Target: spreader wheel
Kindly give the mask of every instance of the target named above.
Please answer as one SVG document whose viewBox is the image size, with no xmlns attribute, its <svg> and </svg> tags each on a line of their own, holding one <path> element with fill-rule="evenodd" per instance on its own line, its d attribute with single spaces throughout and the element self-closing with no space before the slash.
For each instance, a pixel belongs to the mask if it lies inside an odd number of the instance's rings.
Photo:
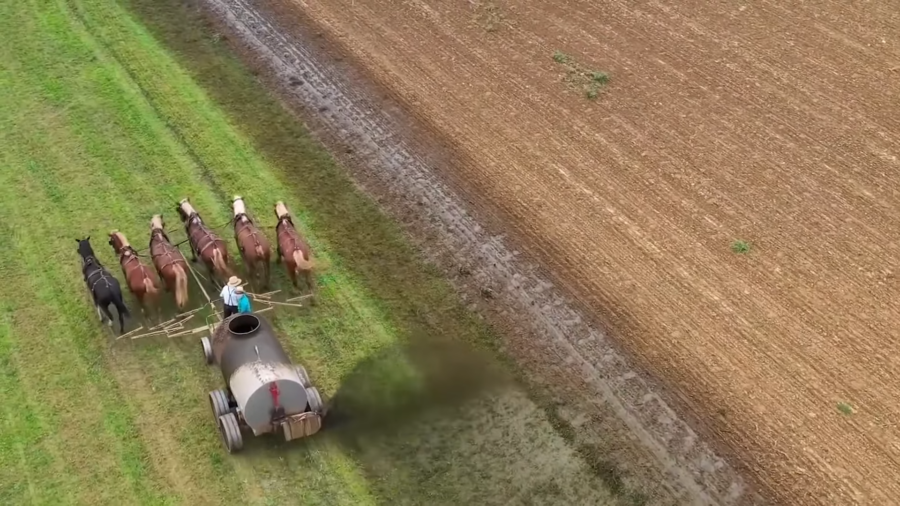
<svg viewBox="0 0 900 506">
<path fill-rule="evenodd" d="M 229 412 L 229 406 L 228 397 L 225 391 L 221 389 L 209 392 L 210 405 L 215 419 L 217 419 Z"/>
<path fill-rule="evenodd" d="M 241 450 L 243 446 L 242 434 L 241 434 L 237 419 L 233 413 L 228 413 L 218 418 L 218 425 L 224 446 L 229 453 L 235 453 Z"/>
<path fill-rule="evenodd" d="M 210 341 L 208 337 L 201 337 L 201 343 L 206 362 L 208 365 L 213 364 L 214 360 L 214 356 L 212 348 Z"/>
<path fill-rule="evenodd" d="M 323 405 L 321 397 L 318 391 L 315 387 L 306 388 L 306 392 L 310 411 L 318 413 L 321 412 Z"/>
<path fill-rule="evenodd" d="M 304 388 L 308 388 L 311 386 L 310 379 L 306 370 L 302 365 L 295 365 L 294 367 L 296 371 L 300 378 L 301 383 Z"/>
</svg>

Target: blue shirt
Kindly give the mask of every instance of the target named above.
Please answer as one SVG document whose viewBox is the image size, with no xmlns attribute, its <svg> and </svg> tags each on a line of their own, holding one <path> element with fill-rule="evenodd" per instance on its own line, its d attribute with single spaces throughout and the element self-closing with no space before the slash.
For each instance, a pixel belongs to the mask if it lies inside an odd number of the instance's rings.
<svg viewBox="0 0 900 506">
<path fill-rule="evenodd" d="M 251 312 L 250 298 L 245 295 L 241 295 L 238 304 L 238 311 L 241 313 L 247 313 Z"/>
</svg>

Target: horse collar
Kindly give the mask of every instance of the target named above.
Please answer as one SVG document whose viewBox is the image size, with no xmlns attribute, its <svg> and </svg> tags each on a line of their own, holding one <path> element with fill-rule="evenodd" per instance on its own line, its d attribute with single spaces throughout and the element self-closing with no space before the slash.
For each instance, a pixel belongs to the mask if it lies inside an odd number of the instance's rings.
<svg viewBox="0 0 900 506">
<path fill-rule="evenodd" d="M 199 224 L 203 223 L 199 215 L 196 211 L 195 211 L 190 214 L 187 217 L 186 222 L 185 220 L 186 225 L 195 224 Z"/>
<path fill-rule="evenodd" d="M 103 267 L 97 260 L 94 256 L 89 256 L 84 258 L 83 268 L 83 272 L 87 273 L 86 272 L 93 264 L 97 269 L 88 276 L 92 276 L 98 272 L 102 272 Z"/>
</svg>

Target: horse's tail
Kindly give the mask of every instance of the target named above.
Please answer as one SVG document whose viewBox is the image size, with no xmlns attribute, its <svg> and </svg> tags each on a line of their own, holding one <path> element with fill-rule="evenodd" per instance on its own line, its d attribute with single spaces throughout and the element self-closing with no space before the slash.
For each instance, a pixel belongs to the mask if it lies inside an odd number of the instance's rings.
<svg viewBox="0 0 900 506">
<path fill-rule="evenodd" d="M 149 276 L 145 275 L 143 282 L 144 290 L 145 294 L 151 298 L 151 300 L 156 300 L 158 293 L 158 291 L 153 281 Z"/>
<path fill-rule="evenodd" d="M 157 290 L 156 285 L 150 277 L 144 272 L 144 293 L 151 295 L 156 295 Z"/>
<path fill-rule="evenodd" d="M 187 302 L 188 294 L 188 282 L 187 275 L 181 265 L 175 264 L 174 266 L 176 279 L 175 294 L 176 304 L 179 309 L 180 310 L 184 308 Z"/>
<path fill-rule="evenodd" d="M 219 248 L 215 248 L 213 252 L 213 264 L 215 269 L 220 275 L 229 276 L 231 274 L 225 261 L 222 253 Z"/>
<path fill-rule="evenodd" d="M 310 259 L 306 259 L 302 251 L 298 250 L 295 250 L 292 255 L 295 265 L 295 269 L 297 272 L 304 271 L 311 271 L 313 268 L 313 263 Z"/>
<path fill-rule="evenodd" d="M 263 247 L 260 243 L 255 246 L 255 257 L 257 266 L 267 272 L 269 265 L 270 260 L 271 250 Z"/>
<path fill-rule="evenodd" d="M 126 317 L 130 317 L 130 313 L 127 307 L 124 302 L 121 290 L 115 290 L 114 293 L 113 299 L 112 301 L 115 306 L 116 307 L 120 317 L 120 320 Z"/>
</svg>

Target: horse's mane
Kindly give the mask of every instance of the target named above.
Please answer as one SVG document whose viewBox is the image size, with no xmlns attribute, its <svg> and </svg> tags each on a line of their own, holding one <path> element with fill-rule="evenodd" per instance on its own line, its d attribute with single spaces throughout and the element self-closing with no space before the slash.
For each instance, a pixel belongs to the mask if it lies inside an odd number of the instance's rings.
<svg viewBox="0 0 900 506">
<path fill-rule="evenodd" d="M 279 224 L 286 222 L 292 226 L 293 227 L 294 227 L 294 223 L 293 222 L 292 217 L 290 214 L 286 214 L 279 218 Z"/>
<path fill-rule="evenodd" d="M 203 225 L 204 223 L 203 219 L 200 215 L 196 210 L 192 210 L 191 214 L 185 213 L 186 217 L 184 221 L 185 225 L 189 227 L 196 218 L 198 224 Z"/>
<path fill-rule="evenodd" d="M 112 234 L 119 240 L 123 249 L 126 249 L 131 247 L 130 243 L 129 242 L 125 237 L 123 233 L 118 231 L 114 231 Z"/>
</svg>

